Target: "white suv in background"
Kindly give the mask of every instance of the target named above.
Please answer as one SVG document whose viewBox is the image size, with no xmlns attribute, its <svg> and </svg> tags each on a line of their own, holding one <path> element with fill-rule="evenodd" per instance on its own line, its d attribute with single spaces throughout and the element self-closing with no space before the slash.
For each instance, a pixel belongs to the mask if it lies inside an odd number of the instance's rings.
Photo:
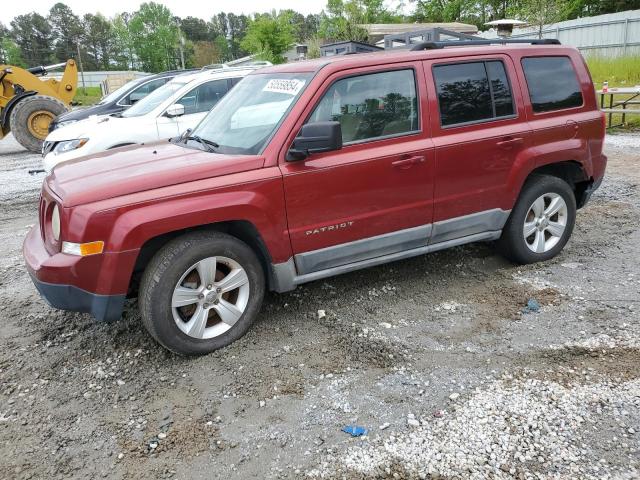
<svg viewBox="0 0 640 480">
<path fill-rule="evenodd" d="M 48 135 L 43 145 L 44 170 L 48 173 L 58 164 L 121 146 L 140 144 L 178 136 L 190 128 L 194 128 L 206 114 L 235 84 L 252 71 L 262 66 L 247 66 L 212 70 L 204 69 L 200 72 L 180 75 L 156 90 L 125 111 L 114 115 L 96 116 L 56 129 Z"/>
</svg>

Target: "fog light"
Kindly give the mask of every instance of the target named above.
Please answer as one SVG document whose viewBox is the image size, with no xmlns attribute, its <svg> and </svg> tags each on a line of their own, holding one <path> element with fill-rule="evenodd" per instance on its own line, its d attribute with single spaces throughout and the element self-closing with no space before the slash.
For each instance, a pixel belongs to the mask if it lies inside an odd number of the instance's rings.
<svg viewBox="0 0 640 480">
<path fill-rule="evenodd" d="M 99 254 L 103 252 L 104 245 L 104 241 L 97 241 L 85 243 L 74 243 L 66 241 L 62 243 L 62 252 L 67 254 L 81 256 L 85 256 Z"/>
</svg>

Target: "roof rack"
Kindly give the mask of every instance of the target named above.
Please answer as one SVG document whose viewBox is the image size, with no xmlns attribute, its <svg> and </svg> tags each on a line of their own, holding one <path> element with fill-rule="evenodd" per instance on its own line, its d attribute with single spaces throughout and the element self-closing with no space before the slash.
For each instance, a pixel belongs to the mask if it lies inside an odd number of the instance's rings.
<svg viewBox="0 0 640 480">
<path fill-rule="evenodd" d="M 468 40 L 446 41 L 434 41 L 422 42 L 415 45 L 409 50 L 414 51 L 440 49 L 450 46 L 474 46 L 498 44 L 520 44 L 543 45 L 559 45 L 560 41 L 556 39 L 490 39 L 484 40 Z"/>
</svg>

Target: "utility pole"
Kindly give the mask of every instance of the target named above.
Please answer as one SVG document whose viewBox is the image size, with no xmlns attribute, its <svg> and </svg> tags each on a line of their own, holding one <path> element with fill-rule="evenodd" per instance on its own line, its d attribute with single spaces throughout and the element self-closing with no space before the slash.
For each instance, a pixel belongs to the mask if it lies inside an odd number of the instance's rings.
<svg viewBox="0 0 640 480">
<path fill-rule="evenodd" d="M 181 67 L 183 71 L 185 69 L 184 52 L 185 39 L 184 38 L 181 33 L 180 38 L 180 53 Z"/>
<path fill-rule="evenodd" d="M 83 68 L 79 43 L 76 43 L 77 48 L 78 62 L 81 74 L 81 78 L 83 90 L 83 94 L 87 95 L 86 94 L 86 88 Z"/>
</svg>

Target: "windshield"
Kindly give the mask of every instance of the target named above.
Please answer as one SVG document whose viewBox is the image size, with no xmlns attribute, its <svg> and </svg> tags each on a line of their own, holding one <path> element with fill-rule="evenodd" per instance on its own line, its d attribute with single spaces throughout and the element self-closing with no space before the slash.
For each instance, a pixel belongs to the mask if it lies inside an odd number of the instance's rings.
<svg viewBox="0 0 640 480">
<path fill-rule="evenodd" d="M 144 115 L 152 111 L 169 98 L 179 89 L 189 82 L 185 79 L 175 79 L 158 88 L 126 110 L 122 113 L 122 117 L 134 117 Z"/>
<path fill-rule="evenodd" d="M 311 77 L 311 73 L 287 73 L 285 74 L 261 74 L 249 75 L 241 81 L 212 109 L 191 134 L 216 143 L 216 152 L 234 154 L 260 154 L 271 136 Z"/>
<path fill-rule="evenodd" d="M 119 88 L 103 97 L 97 105 L 101 105 L 116 100 L 121 96 L 127 91 L 135 86 L 145 80 L 145 77 L 142 77 L 129 81 Z"/>
</svg>

